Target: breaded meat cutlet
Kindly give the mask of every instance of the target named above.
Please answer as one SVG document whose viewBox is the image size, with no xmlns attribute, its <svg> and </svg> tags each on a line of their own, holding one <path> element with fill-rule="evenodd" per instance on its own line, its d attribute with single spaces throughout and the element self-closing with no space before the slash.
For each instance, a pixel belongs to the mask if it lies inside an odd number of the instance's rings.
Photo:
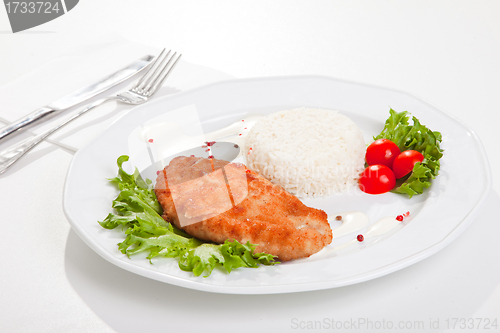
<svg viewBox="0 0 500 333">
<path fill-rule="evenodd" d="M 327 215 L 324 211 L 308 207 L 301 202 L 298 198 L 254 172 L 247 169 L 245 165 L 213 159 L 192 157 L 176 157 L 158 175 L 155 191 L 163 210 L 163 218 L 200 240 L 222 243 L 226 240 L 236 240 L 243 243 L 257 244 L 255 252 L 265 252 L 276 256 L 282 261 L 308 257 L 332 242 L 332 231 L 327 220 Z"/>
</svg>

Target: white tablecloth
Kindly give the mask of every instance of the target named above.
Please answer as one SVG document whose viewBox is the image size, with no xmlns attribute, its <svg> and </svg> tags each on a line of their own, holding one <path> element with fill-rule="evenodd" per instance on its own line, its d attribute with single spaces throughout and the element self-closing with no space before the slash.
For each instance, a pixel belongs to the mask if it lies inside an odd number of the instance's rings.
<svg viewBox="0 0 500 333">
<path fill-rule="evenodd" d="M 498 326 L 483 331 L 500 331 L 500 256 L 498 212 L 499 198 L 497 127 L 499 119 L 500 57 L 500 4 L 495 1 L 349 1 L 258 1 L 250 2 L 214 1 L 106 1 L 88 0 L 81 2 L 69 13 L 51 22 L 21 33 L 11 34 L 5 12 L 0 11 L 0 123 L 5 124 L 118 68 L 145 54 L 154 54 L 163 46 L 183 52 L 183 58 L 160 94 L 166 95 L 224 79 L 281 75 L 318 74 L 408 91 L 444 109 L 465 122 L 478 133 L 488 153 L 493 172 L 493 191 L 475 222 L 454 242 L 432 257 L 388 276 L 355 285 L 330 290 L 276 295 L 244 296 L 198 292 L 146 279 L 109 264 L 81 241 L 71 229 L 62 208 L 62 195 L 65 176 L 74 153 L 102 131 L 129 107 L 111 103 L 84 116 L 39 146 L 0 178 L 0 207 L 2 268 L 0 272 L 0 332 L 130 332 L 134 331 L 215 332 L 230 330 L 241 332 L 350 331 L 365 332 L 383 332 L 385 327 L 403 325 L 399 331 L 418 332 L 431 331 L 478 332 L 487 320 L 497 320 Z M 48 127 L 47 123 L 16 137 L 14 141 Z M 473 175 L 464 175 L 464 181 Z"/>
</svg>

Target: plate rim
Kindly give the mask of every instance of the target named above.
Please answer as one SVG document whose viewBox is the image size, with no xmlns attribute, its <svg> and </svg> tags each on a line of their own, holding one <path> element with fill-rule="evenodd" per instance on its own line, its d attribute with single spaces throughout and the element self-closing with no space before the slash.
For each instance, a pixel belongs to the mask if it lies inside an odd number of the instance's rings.
<svg viewBox="0 0 500 333">
<path fill-rule="evenodd" d="M 355 284 L 384 276 L 412 265 L 440 251 L 458 237 L 475 219 L 483 207 L 492 189 L 492 182 L 491 167 L 484 147 L 476 132 L 454 115 L 416 95 L 400 90 L 371 84 L 363 83 L 321 75 L 294 75 L 290 76 L 273 76 L 223 80 L 207 84 L 194 88 L 158 98 L 150 103 L 134 107 L 119 116 L 100 133 L 75 153 L 66 174 L 63 196 L 63 208 L 65 215 L 76 234 L 93 250 L 109 262 L 132 273 L 162 282 L 194 290 L 216 293 L 231 294 L 274 294 L 310 291 L 335 288 Z M 410 98 L 415 99 L 442 113 L 447 117 L 452 119 L 471 134 L 471 139 L 478 149 L 478 153 L 481 158 L 481 165 L 485 182 L 485 188 L 470 211 L 464 216 L 451 232 L 438 242 L 401 260 L 379 268 L 346 278 L 338 280 L 281 284 L 277 285 L 235 286 L 224 286 L 202 283 L 158 272 L 130 264 L 119 259 L 109 252 L 100 244 L 96 242 L 91 242 L 84 230 L 75 223 L 70 215 L 68 204 L 68 180 L 74 168 L 74 162 L 85 149 L 89 145 L 100 138 L 104 132 L 130 113 L 145 105 L 150 106 L 159 103 L 168 103 L 168 100 L 179 98 L 218 86 L 265 81 L 281 81 L 283 80 L 323 80 L 390 91 L 405 95 Z M 292 285 L 294 290 L 289 290 Z"/>
</svg>

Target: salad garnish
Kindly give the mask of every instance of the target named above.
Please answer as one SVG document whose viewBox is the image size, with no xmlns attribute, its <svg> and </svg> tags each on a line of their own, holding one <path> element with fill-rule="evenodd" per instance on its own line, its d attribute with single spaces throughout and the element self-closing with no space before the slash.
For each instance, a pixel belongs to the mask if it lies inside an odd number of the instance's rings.
<svg viewBox="0 0 500 333">
<path fill-rule="evenodd" d="M 414 164 L 410 173 L 403 177 L 397 180 L 396 185 L 392 192 L 406 194 L 411 198 L 414 195 L 423 193 L 423 190 L 431 185 L 430 180 L 435 178 L 438 174 L 440 169 L 440 160 L 443 155 L 443 149 L 439 148 L 442 140 L 441 132 L 433 131 L 420 123 L 416 117 L 412 116 L 412 124 L 410 124 L 410 113 L 406 111 L 397 112 L 391 108 L 389 118 L 386 120 L 384 128 L 380 134 L 374 137 L 374 140 L 383 139 L 387 139 L 396 144 L 402 153 L 410 150 L 418 152 L 424 156 L 423 160 Z"/>
</svg>

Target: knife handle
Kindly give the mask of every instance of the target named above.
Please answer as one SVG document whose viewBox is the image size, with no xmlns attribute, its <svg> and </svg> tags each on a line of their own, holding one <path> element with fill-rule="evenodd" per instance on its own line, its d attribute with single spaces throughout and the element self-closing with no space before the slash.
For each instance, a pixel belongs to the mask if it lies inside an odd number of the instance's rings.
<svg viewBox="0 0 500 333">
<path fill-rule="evenodd" d="M 49 106 L 44 106 L 32 112 L 26 116 L 4 127 L 0 128 L 0 141 L 6 137 L 21 129 L 34 124 L 42 120 L 43 119 L 47 119 L 53 116 L 62 110 L 58 110 L 48 107 Z"/>
</svg>

